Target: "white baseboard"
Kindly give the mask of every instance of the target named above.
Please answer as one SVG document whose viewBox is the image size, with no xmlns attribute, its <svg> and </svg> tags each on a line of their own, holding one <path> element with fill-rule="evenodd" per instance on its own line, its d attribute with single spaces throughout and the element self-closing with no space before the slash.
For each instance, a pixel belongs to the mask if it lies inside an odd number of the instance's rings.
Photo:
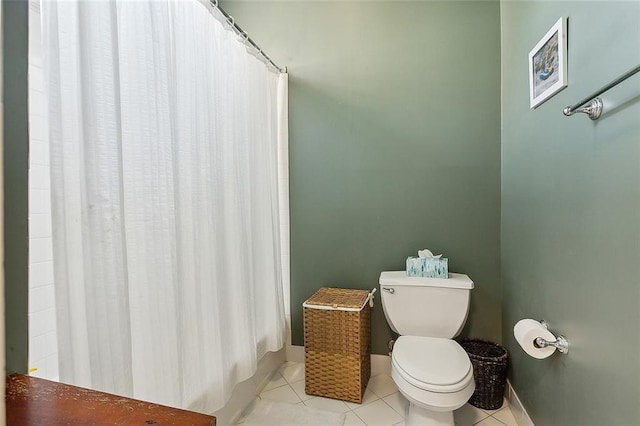
<svg viewBox="0 0 640 426">
<path fill-rule="evenodd" d="M 514 417 L 519 426 L 535 426 L 518 397 L 516 393 L 509 380 L 507 380 L 507 390 L 506 395 L 509 402 L 509 406 Z"/>
<path fill-rule="evenodd" d="M 390 374 L 391 368 L 391 358 L 387 355 L 383 355 L 371 354 L 371 375 L 373 376 L 384 373 L 386 374 Z M 305 359 L 304 346 L 290 345 L 286 345 L 286 361 L 304 363 Z"/>
<path fill-rule="evenodd" d="M 235 386 L 230 398 L 224 407 L 211 414 L 216 415 L 217 424 L 222 426 L 229 425 L 235 425 L 245 411 L 256 398 L 265 386 L 271 377 L 285 361 L 285 350 L 282 349 L 277 352 L 268 352 L 258 363 L 258 367 L 256 373 L 250 378 L 240 383 Z"/>
<path fill-rule="evenodd" d="M 286 347 L 286 361 L 293 362 L 304 363 L 305 359 L 304 346 L 300 346 L 287 344 Z"/>
<path fill-rule="evenodd" d="M 391 375 L 391 356 L 386 355 L 371 354 L 371 375 L 374 376 L 384 373 L 384 374 Z"/>
<path fill-rule="evenodd" d="M 518 397 L 509 380 L 507 380 L 506 396 L 509 402 L 509 407 L 519 426 L 535 426 Z M 387 355 L 383 355 L 371 354 L 371 375 L 375 376 L 382 373 L 390 375 L 391 369 L 391 358 Z M 286 361 L 304 363 L 305 357 L 304 346 L 290 345 L 286 345 Z"/>
</svg>

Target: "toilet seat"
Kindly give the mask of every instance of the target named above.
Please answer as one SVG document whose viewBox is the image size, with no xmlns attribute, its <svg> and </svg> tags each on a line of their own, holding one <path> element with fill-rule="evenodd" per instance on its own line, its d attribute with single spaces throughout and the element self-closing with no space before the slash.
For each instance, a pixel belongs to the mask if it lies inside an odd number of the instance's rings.
<svg viewBox="0 0 640 426">
<path fill-rule="evenodd" d="M 400 336 L 394 345 L 392 355 L 392 363 L 400 376 L 410 384 L 422 390 L 439 393 L 450 393 L 460 391 L 469 385 L 473 380 L 473 370 L 468 356 L 462 347 L 456 342 L 450 339 L 416 336 Z"/>
</svg>

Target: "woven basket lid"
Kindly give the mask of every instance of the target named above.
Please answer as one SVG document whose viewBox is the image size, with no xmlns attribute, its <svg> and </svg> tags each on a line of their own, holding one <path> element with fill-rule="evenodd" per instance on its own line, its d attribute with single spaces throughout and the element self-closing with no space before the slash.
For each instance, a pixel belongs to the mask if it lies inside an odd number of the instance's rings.
<svg viewBox="0 0 640 426">
<path fill-rule="evenodd" d="M 362 309 L 369 296 L 369 291 L 365 290 L 347 289 L 322 287 L 308 299 L 305 301 L 304 305 L 325 306 L 337 309 L 343 308 L 354 309 Z"/>
</svg>

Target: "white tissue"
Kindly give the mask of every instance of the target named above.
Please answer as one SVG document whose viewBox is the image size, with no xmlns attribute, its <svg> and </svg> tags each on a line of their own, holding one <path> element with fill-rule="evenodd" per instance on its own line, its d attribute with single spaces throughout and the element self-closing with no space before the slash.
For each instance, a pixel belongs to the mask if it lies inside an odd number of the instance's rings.
<svg viewBox="0 0 640 426">
<path fill-rule="evenodd" d="M 541 337 L 548 341 L 555 341 L 556 337 L 539 322 L 533 319 L 521 319 L 514 327 L 514 335 L 517 341 L 526 353 L 535 358 L 542 359 L 549 357 L 557 348 L 550 346 L 543 348 L 538 347 L 533 343 L 537 337 Z"/>
<path fill-rule="evenodd" d="M 428 249 L 418 250 L 418 257 L 421 258 L 441 258 L 442 254 L 437 255 L 433 255 L 433 253 Z"/>
</svg>

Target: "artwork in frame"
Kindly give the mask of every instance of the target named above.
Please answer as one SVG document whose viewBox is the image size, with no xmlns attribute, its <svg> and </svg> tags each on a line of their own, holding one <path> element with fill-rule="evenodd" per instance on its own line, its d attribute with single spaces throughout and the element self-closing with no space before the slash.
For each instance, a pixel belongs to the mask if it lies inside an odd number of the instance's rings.
<svg viewBox="0 0 640 426">
<path fill-rule="evenodd" d="M 535 108 L 548 99 L 567 86 L 567 17 L 561 17 L 536 45 L 529 53 L 530 108 Z"/>
</svg>

